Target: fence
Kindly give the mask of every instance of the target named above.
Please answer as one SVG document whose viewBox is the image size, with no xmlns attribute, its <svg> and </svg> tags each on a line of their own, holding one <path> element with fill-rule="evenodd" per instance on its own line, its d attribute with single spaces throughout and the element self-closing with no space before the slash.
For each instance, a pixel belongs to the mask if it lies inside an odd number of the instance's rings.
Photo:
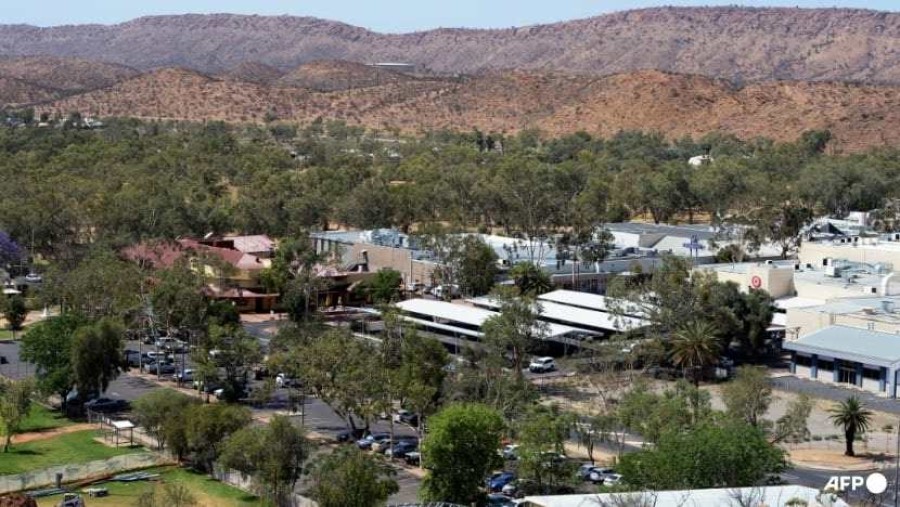
<svg viewBox="0 0 900 507">
<path fill-rule="evenodd" d="M 232 486 L 255 495 L 259 493 L 254 487 L 253 479 L 249 476 L 245 475 L 238 471 L 215 466 L 213 473 L 214 478 L 221 482 Z M 290 497 L 291 507 L 318 507 L 317 503 L 311 499 L 295 493 Z"/>
<path fill-rule="evenodd" d="M 61 465 L 39 470 L 12 475 L 0 476 L 0 495 L 10 492 L 19 491 L 56 485 L 57 475 L 61 475 L 62 482 L 70 482 L 112 475 L 124 471 L 149 467 L 165 463 L 164 459 L 152 453 L 138 453 L 119 456 L 104 460 L 98 460 L 80 464 Z"/>
</svg>

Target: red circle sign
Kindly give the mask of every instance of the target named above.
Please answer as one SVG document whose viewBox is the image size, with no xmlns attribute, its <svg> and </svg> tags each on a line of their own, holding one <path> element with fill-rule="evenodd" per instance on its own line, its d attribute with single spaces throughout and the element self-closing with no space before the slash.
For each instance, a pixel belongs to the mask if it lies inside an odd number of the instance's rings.
<svg viewBox="0 0 900 507">
<path fill-rule="evenodd" d="M 760 288 L 762 284 L 762 280 L 761 277 L 757 276 L 753 276 L 751 279 L 751 286 L 756 289 Z"/>
</svg>

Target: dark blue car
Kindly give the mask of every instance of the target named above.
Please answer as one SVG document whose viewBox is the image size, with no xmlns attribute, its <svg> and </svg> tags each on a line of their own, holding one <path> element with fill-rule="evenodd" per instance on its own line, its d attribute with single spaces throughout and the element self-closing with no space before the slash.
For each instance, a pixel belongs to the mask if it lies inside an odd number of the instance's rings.
<svg viewBox="0 0 900 507">
<path fill-rule="evenodd" d="M 514 473 L 506 471 L 493 474 L 487 482 L 488 488 L 490 492 L 498 492 L 502 490 L 504 486 L 514 481 L 516 477 Z"/>
</svg>

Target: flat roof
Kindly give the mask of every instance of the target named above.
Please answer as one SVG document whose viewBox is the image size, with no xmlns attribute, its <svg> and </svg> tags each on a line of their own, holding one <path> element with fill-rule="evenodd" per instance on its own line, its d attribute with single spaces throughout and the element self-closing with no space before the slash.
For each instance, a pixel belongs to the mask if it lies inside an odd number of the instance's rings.
<svg viewBox="0 0 900 507">
<path fill-rule="evenodd" d="M 818 500 L 821 493 L 819 489 L 794 485 L 741 488 L 727 488 L 669 491 L 541 496 L 526 496 L 521 505 L 532 507 L 597 507 L 603 505 L 652 505 L 656 507 L 700 507 L 741 505 L 740 498 L 745 502 L 752 498 L 752 505 L 765 505 L 773 507 L 784 507 L 790 499 L 803 499 L 809 507 L 824 507 Z M 843 500 L 838 499 L 831 505 L 835 507 L 850 507 Z"/>
<path fill-rule="evenodd" d="M 783 349 L 809 354 L 814 354 L 859 362 L 865 364 L 888 367 L 892 367 L 900 363 L 900 335 L 841 325 L 834 325 L 823 328 L 794 341 L 784 341 Z"/>
<path fill-rule="evenodd" d="M 604 227 L 611 232 L 615 232 L 633 234 L 649 234 L 671 236 L 689 238 L 693 236 L 697 236 L 698 240 L 707 240 L 712 238 L 716 235 L 709 225 L 679 225 L 659 224 L 632 222 L 605 223 Z"/>
<path fill-rule="evenodd" d="M 467 305 L 427 299 L 412 299 L 395 304 L 402 311 L 477 327 L 481 328 L 486 320 L 500 313 Z M 548 338 L 558 337 L 575 332 L 584 331 L 577 328 L 550 323 L 548 327 Z"/>
<path fill-rule="evenodd" d="M 696 266 L 695 269 L 699 269 L 724 273 L 743 274 L 749 273 L 750 269 L 754 267 L 761 267 L 773 269 L 792 269 L 799 262 L 795 260 L 772 260 L 770 261 L 759 261 L 735 263 L 722 263 L 704 264 Z"/>
<path fill-rule="evenodd" d="M 774 302 L 775 307 L 781 309 L 785 310 L 793 308 L 803 308 L 823 305 L 827 301 L 817 299 L 798 297 L 789 297 L 777 299 Z"/>
<path fill-rule="evenodd" d="M 621 332 L 635 329 L 649 325 L 646 320 L 634 317 L 620 316 L 605 312 L 587 309 L 546 301 L 539 301 L 540 310 L 539 318 L 560 321 L 577 326 L 582 326 Z M 490 297 L 474 298 L 472 301 L 477 305 L 493 308 L 500 308 L 500 302 Z"/>
</svg>

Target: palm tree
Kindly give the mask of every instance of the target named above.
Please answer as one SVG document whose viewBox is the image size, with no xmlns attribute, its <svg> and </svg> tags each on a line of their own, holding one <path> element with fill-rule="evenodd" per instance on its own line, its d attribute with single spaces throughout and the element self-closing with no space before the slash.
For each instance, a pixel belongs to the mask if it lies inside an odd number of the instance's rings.
<svg viewBox="0 0 900 507">
<path fill-rule="evenodd" d="M 863 403 L 855 396 L 851 396 L 846 400 L 841 402 L 829 410 L 830 414 L 829 418 L 835 426 L 842 427 L 844 431 L 846 444 L 845 456 L 855 456 L 853 445 L 856 434 L 868 431 L 873 416 L 873 412 L 867 409 Z"/>
<path fill-rule="evenodd" d="M 685 371 L 685 377 L 689 369 L 692 373 L 695 387 L 699 387 L 699 381 L 705 368 L 716 363 L 719 357 L 721 346 L 716 334 L 715 328 L 708 322 L 695 320 L 681 327 L 675 334 L 671 344 L 671 358 L 674 364 Z"/>
<path fill-rule="evenodd" d="M 509 273 L 522 295 L 534 297 L 552 290 L 553 285 L 549 274 L 534 263 L 526 261 L 517 264 L 511 269 Z"/>
</svg>

